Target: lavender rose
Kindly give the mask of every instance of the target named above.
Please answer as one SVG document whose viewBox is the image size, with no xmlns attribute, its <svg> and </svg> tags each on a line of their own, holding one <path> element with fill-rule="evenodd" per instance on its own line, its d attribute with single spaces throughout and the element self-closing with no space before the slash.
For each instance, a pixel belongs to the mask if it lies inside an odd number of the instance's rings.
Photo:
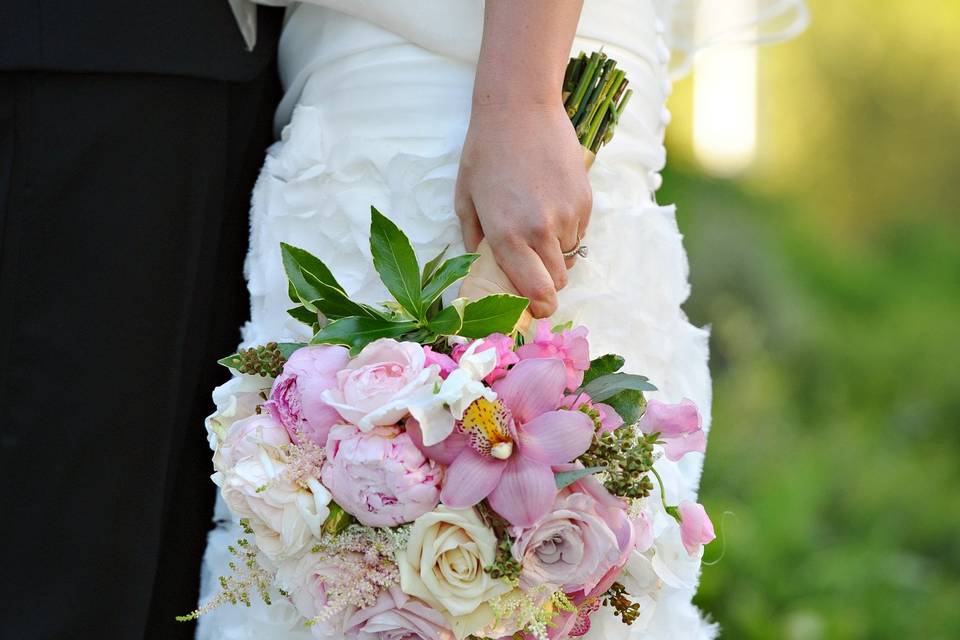
<svg viewBox="0 0 960 640">
<path fill-rule="evenodd" d="M 322 470 L 322 479 L 337 504 L 365 525 L 375 527 L 393 526 L 412 521 L 435 508 L 439 500 L 441 469 L 426 458 L 407 433 L 396 427 L 377 427 L 365 434 L 353 425 L 338 425 L 331 430 L 327 444 L 327 461 Z"/>
<path fill-rule="evenodd" d="M 422 602 L 405 594 L 397 584 L 380 593 L 374 606 L 357 611 L 347 622 L 347 634 L 362 638 L 375 638 L 379 640 L 452 640 L 454 636 L 444 617 L 436 610 Z"/>
<path fill-rule="evenodd" d="M 292 440 L 298 444 L 301 437 L 320 446 L 325 444 L 330 427 L 341 421 L 338 412 L 328 405 L 323 398 L 323 393 L 337 385 L 337 373 L 345 368 L 349 361 L 348 350 L 341 346 L 320 345 L 300 348 L 293 353 L 285 364 L 282 373 L 275 381 L 270 394 L 270 400 L 263 405 L 287 430 Z"/>
<path fill-rule="evenodd" d="M 602 508 L 593 497 L 584 493 L 568 493 L 558 498 L 551 513 L 547 514 L 531 527 L 519 531 L 513 546 L 514 557 L 522 564 L 521 585 L 528 587 L 543 583 L 556 585 L 566 592 L 590 591 L 621 561 L 622 553 L 617 535 L 598 511 Z"/>
</svg>

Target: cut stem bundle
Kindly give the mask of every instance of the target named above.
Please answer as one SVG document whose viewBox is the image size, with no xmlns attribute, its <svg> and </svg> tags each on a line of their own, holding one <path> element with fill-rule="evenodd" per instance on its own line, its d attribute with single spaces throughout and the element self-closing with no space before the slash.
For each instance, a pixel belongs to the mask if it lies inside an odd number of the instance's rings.
<svg viewBox="0 0 960 640">
<path fill-rule="evenodd" d="M 623 70 L 617 68 L 616 61 L 607 57 L 601 50 L 588 56 L 583 51 L 568 63 L 564 80 L 564 104 L 574 126 L 581 145 L 595 154 L 600 148 L 611 140 L 618 120 L 632 94 L 632 90 L 627 89 L 628 81 Z"/>
</svg>

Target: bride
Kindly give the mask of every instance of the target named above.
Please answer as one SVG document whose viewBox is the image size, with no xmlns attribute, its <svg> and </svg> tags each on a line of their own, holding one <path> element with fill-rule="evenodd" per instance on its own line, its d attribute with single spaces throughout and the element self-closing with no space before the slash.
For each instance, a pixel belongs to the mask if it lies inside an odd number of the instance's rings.
<svg viewBox="0 0 960 640">
<path fill-rule="evenodd" d="M 670 51 L 688 54 L 704 41 L 737 38 L 743 25 L 692 29 L 697 0 L 427 0 L 396 2 L 369 0 L 310 0 L 290 4 L 280 47 L 280 69 L 286 93 L 275 118 L 282 138 L 270 149 L 253 197 L 251 244 L 246 266 L 253 313 L 243 332 L 245 344 L 308 338 L 291 316 L 279 250 L 281 240 L 307 249 L 329 265 L 352 298 L 376 303 L 388 297 L 371 265 L 368 243 L 370 205 L 386 213 L 409 235 L 422 263 L 450 244 L 452 254 L 473 249 L 486 237 L 497 260 L 521 294 L 530 298 L 533 314 L 586 324 L 596 354 L 615 352 L 627 355 L 629 369 L 642 371 L 657 383 L 662 400 L 691 399 L 709 416 L 710 394 L 706 330 L 690 325 L 680 307 L 689 293 L 686 258 L 672 207 L 658 205 L 654 198 L 666 157 L 662 137 L 671 116 L 664 106 L 671 89 Z M 588 178 L 581 148 L 562 105 L 560 91 L 569 53 L 602 48 L 626 70 L 635 94 L 610 145 L 602 150 Z M 713 638 L 716 632 L 691 603 L 699 570 L 699 560 L 661 583 L 631 638 Z M 200 619 L 197 637 L 203 640 L 306 639 L 312 636 L 290 604 L 277 597 L 272 606 L 223 607 Z M 227 572 L 227 547 L 239 534 L 221 505 L 208 548 L 202 586 L 207 597 L 217 590 L 217 577 Z M 686 456 L 681 463 L 658 462 L 671 501 L 695 500 L 703 457 Z M 753 41 L 773 36 L 756 31 L 767 26 L 785 34 L 806 16 L 799 0 L 763 0 L 762 19 L 751 24 Z M 241 0 L 231 0 L 248 42 L 255 38 L 255 9 Z M 595 624 L 590 637 L 627 637 L 627 628 Z M 591 247 L 588 260 L 564 257 L 582 244 Z"/>
</svg>

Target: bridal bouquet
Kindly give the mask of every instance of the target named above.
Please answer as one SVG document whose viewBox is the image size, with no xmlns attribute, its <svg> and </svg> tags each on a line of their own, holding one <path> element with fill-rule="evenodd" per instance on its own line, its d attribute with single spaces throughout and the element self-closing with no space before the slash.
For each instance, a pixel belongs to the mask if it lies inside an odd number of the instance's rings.
<svg viewBox="0 0 960 640">
<path fill-rule="evenodd" d="M 376 307 L 352 300 L 321 260 L 294 246 L 281 247 L 294 317 L 313 328 L 310 344 L 273 343 L 243 350 L 221 361 L 235 376 L 213 393 L 218 409 L 207 421 L 217 486 L 244 533 L 230 551 L 235 556 L 218 597 L 183 619 L 192 619 L 219 605 L 287 599 L 316 638 L 462 639 L 467 638 L 563 638 L 585 636 L 596 616 L 615 617 L 627 625 L 644 623 L 663 584 L 674 586 L 695 579 L 702 546 L 714 538 L 711 522 L 698 503 L 668 504 L 655 464 L 662 456 L 675 461 L 706 446 L 698 411 L 691 401 L 667 405 L 643 395 L 656 389 L 646 377 L 621 371 L 625 359 L 613 353 L 591 358 L 587 327 L 523 321 L 528 300 L 505 292 L 445 304 L 442 294 L 470 276 L 478 255 L 438 256 L 421 267 L 405 234 L 374 208 L 369 232 L 373 263 L 393 300 Z"/>
</svg>

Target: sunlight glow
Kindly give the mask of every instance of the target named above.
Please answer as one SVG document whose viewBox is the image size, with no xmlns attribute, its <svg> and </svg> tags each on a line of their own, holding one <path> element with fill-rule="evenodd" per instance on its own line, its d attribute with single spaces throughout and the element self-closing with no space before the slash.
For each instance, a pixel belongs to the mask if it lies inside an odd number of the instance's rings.
<svg viewBox="0 0 960 640">
<path fill-rule="evenodd" d="M 696 157 L 706 171 L 716 175 L 731 176 L 745 169 L 753 160 L 756 150 L 757 108 L 757 52 L 755 47 L 729 45 L 706 50 L 699 54 L 694 65 L 693 126 L 693 143 Z M 703 25 L 718 21 L 746 21 L 756 14 L 756 0 L 731 0 L 727 2 L 703 3 L 698 22 Z"/>
</svg>

